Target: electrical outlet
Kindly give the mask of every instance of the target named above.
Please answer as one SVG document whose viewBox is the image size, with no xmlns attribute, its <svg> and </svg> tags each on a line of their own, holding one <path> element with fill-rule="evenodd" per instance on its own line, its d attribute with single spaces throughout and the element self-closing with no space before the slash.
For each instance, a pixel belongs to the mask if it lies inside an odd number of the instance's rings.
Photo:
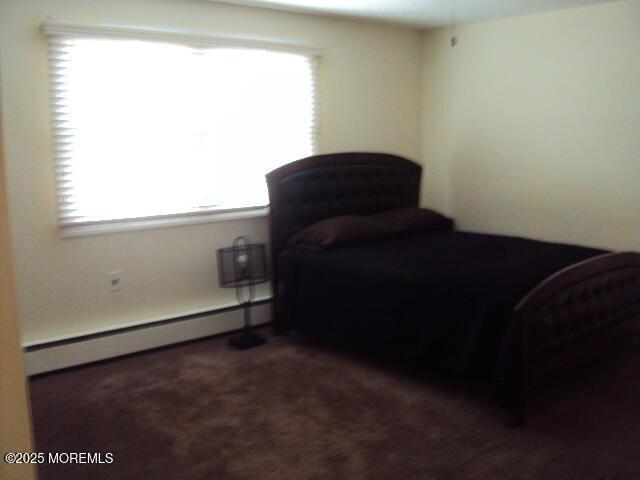
<svg viewBox="0 0 640 480">
<path fill-rule="evenodd" d="M 107 273 L 108 285 L 109 291 L 112 293 L 117 293 L 122 290 L 122 286 L 121 271 L 115 271 Z"/>
</svg>

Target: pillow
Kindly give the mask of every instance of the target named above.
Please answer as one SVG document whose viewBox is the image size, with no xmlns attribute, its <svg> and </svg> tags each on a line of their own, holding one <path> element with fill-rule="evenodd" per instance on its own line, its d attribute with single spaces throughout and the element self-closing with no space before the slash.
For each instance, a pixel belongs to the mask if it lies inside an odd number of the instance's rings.
<svg viewBox="0 0 640 480">
<path fill-rule="evenodd" d="M 350 215 L 334 217 L 320 221 L 303 229 L 291 237 L 287 242 L 290 246 L 299 244 L 312 245 L 323 248 L 359 243 L 363 243 L 400 235 L 440 230 L 451 230 L 453 226 L 453 220 L 432 210 L 410 207 L 385 211 L 372 215 Z"/>
<path fill-rule="evenodd" d="M 402 208 L 384 211 L 370 216 L 377 221 L 386 225 L 386 229 L 391 235 L 402 234 L 412 234 L 431 231 L 444 230 L 453 230 L 454 222 L 452 219 L 432 210 L 414 207 Z"/>
<path fill-rule="evenodd" d="M 290 245 L 296 245 L 300 244 L 315 245 L 321 247 L 326 247 L 371 241 L 383 237 L 388 236 L 389 232 L 385 231 L 385 225 L 371 216 L 349 215 L 330 218 L 320 221 L 305 228 L 294 235 L 286 242 Z"/>
</svg>

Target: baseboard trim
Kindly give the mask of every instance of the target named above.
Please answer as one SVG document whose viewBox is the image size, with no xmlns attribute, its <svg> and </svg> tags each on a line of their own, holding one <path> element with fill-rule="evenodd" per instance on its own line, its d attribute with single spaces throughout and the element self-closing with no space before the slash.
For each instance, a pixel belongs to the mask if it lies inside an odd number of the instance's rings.
<svg viewBox="0 0 640 480">
<path fill-rule="evenodd" d="M 161 320 L 148 323 L 120 328 L 108 331 L 82 335 L 25 347 L 25 367 L 27 375 L 35 375 L 161 347 L 215 335 L 240 329 L 243 324 L 243 314 L 241 306 L 231 306 L 191 315 Z M 252 323 L 257 326 L 271 321 L 270 299 L 254 302 L 252 312 Z"/>
</svg>

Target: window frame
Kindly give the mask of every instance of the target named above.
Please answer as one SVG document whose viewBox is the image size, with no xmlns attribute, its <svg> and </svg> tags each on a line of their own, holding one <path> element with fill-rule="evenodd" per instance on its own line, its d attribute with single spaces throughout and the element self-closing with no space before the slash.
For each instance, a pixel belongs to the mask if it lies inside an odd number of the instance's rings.
<svg viewBox="0 0 640 480">
<path fill-rule="evenodd" d="M 42 25 L 42 30 L 47 38 L 47 48 L 52 38 L 104 38 L 150 40 L 194 47 L 210 47 L 249 48 L 298 54 L 311 57 L 314 82 L 313 88 L 314 128 L 312 136 L 312 154 L 319 153 L 320 132 L 319 69 L 324 53 L 322 49 L 306 44 L 285 39 L 234 35 L 225 33 L 195 30 L 180 30 L 118 25 L 95 25 L 53 21 L 47 20 Z M 58 189 L 58 176 L 54 175 L 56 195 L 56 222 L 59 235 L 62 238 L 178 226 L 193 225 L 232 220 L 265 217 L 269 211 L 268 205 L 255 206 L 229 209 L 211 208 L 183 213 L 97 221 L 78 222 L 67 224 L 61 223 Z M 52 84 L 49 82 L 51 104 L 50 109 L 50 133 L 53 145 L 56 137 L 54 126 L 56 119 Z M 53 147 L 51 153 L 55 169 L 57 169 L 60 161 Z M 49 53 L 49 62 L 53 61 Z M 52 67 L 50 62 L 49 73 Z"/>
</svg>

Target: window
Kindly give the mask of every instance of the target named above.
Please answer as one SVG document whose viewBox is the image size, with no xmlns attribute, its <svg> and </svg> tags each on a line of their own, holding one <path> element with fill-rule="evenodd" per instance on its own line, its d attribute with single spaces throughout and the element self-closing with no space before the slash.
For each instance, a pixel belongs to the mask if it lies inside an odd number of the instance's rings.
<svg viewBox="0 0 640 480">
<path fill-rule="evenodd" d="M 145 36 L 135 32 L 90 32 L 47 25 L 45 29 L 49 39 L 54 151 L 56 166 L 60 226 L 65 227 L 231 211 L 268 205 L 264 175 L 273 168 L 314 153 L 316 136 L 315 107 L 315 54 L 249 43 L 217 42 L 199 37 L 195 40 Z"/>
</svg>

